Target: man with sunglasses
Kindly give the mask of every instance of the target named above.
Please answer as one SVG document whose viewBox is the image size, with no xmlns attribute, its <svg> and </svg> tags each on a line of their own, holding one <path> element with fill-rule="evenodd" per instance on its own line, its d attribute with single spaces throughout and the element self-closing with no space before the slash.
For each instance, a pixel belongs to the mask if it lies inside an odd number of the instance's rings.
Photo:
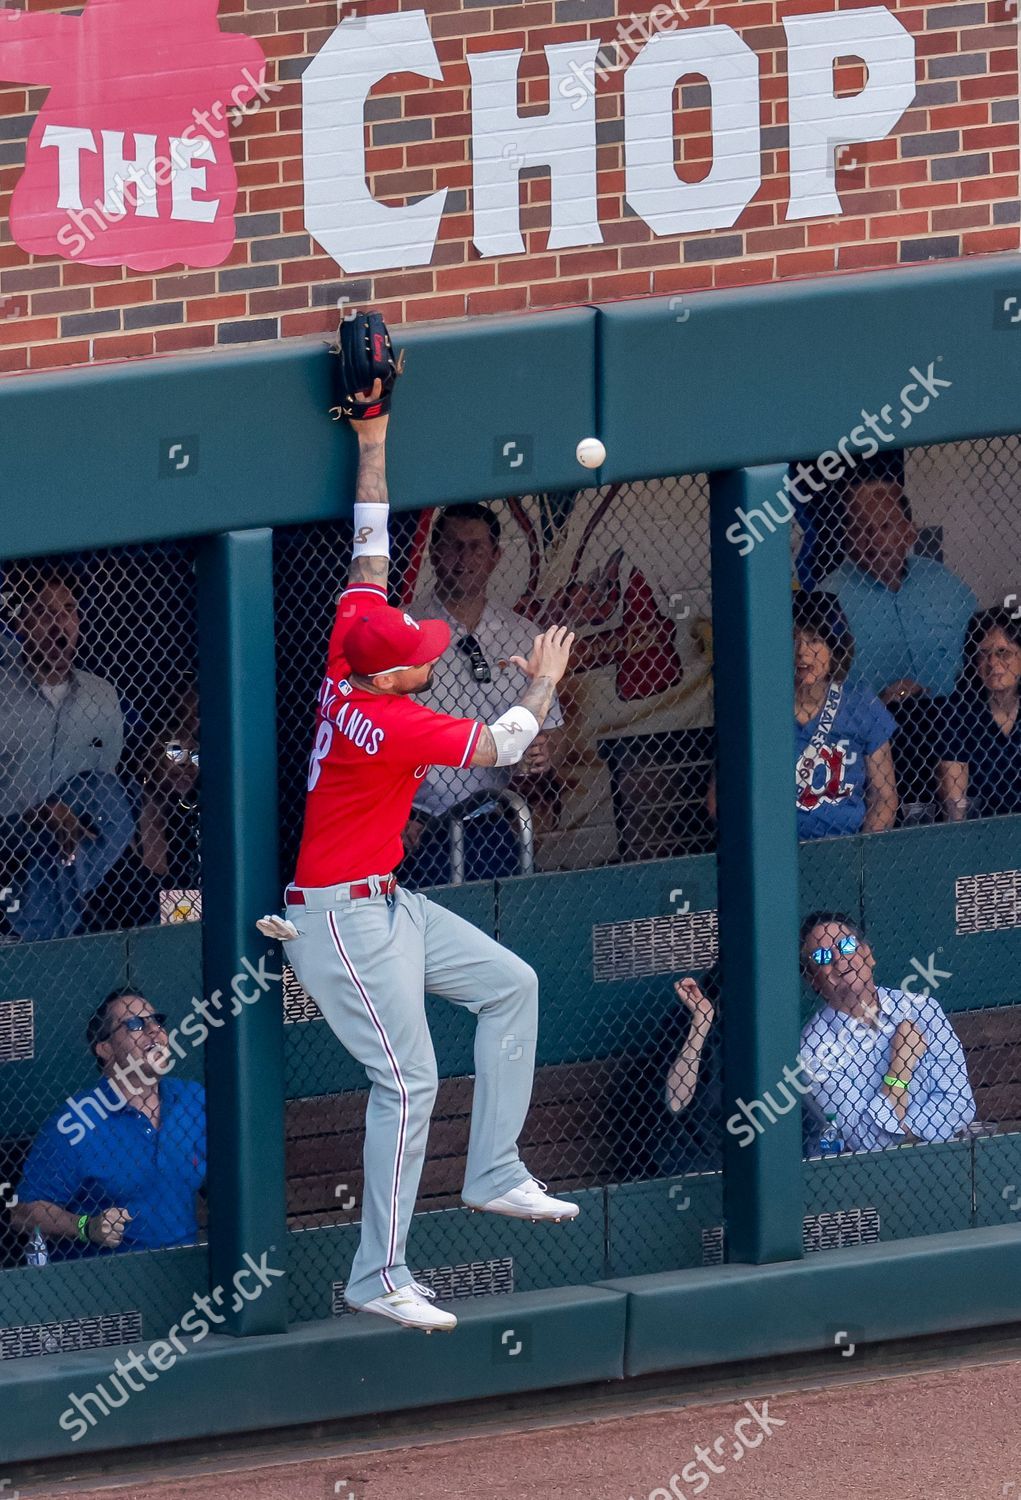
<svg viewBox="0 0 1021 1500">
<path fill-rule="evenodd" d="M 499 518 L 489 506 L 471 504 L 441 510 L 433 523 L 428 551 L 435 581 L 431 592 L 415 601 L 416 611 L 442 619 L 452 632 L 451 647 L 437 664 L 432 684 L 421 694 L 421 701 L 440 712 L 491 720 L 517 701 L 528 680 L 511 660 L 526 647 L 530 629 L 522 617 L 488 599 L 488 585 L 501 556 Z M 517 766 L 429 767 L 419 787 L 404 838 L 408 854 L 400 875 L 412 888 L 443 884 L 450 880 L 450 811 L 480 793 L 497 793 L 513 783 L 530 802 L 540 789 L 536 778 L 551 772 L 550 734 L 564 723 L 555 695 L 544 725 Z M 512 828 L 498 805 L 465 822 L 465 880 L 490 879 L 517 873 L 520 855 Z"/>
<path fill-rule="evenodd" d="M 197 1194 L 206 1176 L 205 1092 L 200 1084 L 167 1075 L 170 1060 L 165 1017 L 134 989 L 118 989 L 106 996 L 89 1019 L 85 1037 L 103 1077 L 100 1085 L 68 1100 L 68 1107 L 47 1121 L 32 1145 L 17 1192 L 18 1203 L 9 1211 L 13 1228 L 29 1236 L 37 1226 L 51 1246 L 53 1259 L 66 1259 L 105 1251 L 165 1248 L 197 1241 Z"/>
<path fill-rule="evenodd" d="M 802 971 L 824 1004 L 802 1031 L 800 1063 L 809 1080 L 809 1098 L 821 1122 L 832 1113 L 848 1150 L 869 1151 L 916 1141 L 950 1141 L 975 1119 L 975 1107 L 962 1046 L 940 1004 L 929 994 L 875 984 L 875 956 L 861 928 L 840 912 L 812 912 L 801 925 Z"/>
</svg>

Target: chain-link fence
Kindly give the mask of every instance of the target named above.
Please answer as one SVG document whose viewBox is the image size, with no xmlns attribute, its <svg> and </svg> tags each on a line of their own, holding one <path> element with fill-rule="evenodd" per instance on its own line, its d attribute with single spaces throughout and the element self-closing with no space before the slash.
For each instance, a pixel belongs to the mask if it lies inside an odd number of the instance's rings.
<svg viewBox="0 0 1021 1500">
<path fill-rule="evenodd" d="M 541 1019 L 535 1090 L 521 1145 L 529 1169 L 584 1202 L 593 1232 L 573 1226 L 553 1257 L 536 1234 L 505 1222 L 496 1231 L 459 1211 L 473 1070 L 470 1025 L 439 1000 L 429 1005 L 442 1078 L 411 1244 L 412 1264 L 462 1294 L 719 1261 L 727 1254 L 722 1205 L 722 1017 L 715 907 L 712 639 L 706 480 L 696 476 L 405 517 L 391 572 L 391 600 L 450 623 L 454 637 L 425 702 L 488 722 L 514 701 L 521 681 L 509 662 L 545 624 L 567 620 L 579 639 L 539 754 L 516 773 L 430 770 L 415 800 L 400 877 L 490 931 L 539 970 Z M 1019 474 L 1015 439 L 911 451 L 855 466 L 850 483 L 823 482 L 814 465 L 791 466 L 791 486 L 764 528 L 789 524 L 792 561 L 797 830 L 801 845 L 803 915 L 820 914 L 805 936 L 805 1035 L 789 1081 L 727 1122 L 740 1144 L 794 1106 L 802 1116 L 807 1196 L 805 1250 L 1010 1219 L 1021 1189 L 982 1205 L 983 1154 L 1020 1114 L 1011 1099 L 1014 993 L 993 952 L 965 946 L 956 983 L 944 954 L 966 934 L 1013 928 L 1014 875 L 1005 869 L 1021 787 L 1016 708 L 1021 558 L 1010 520 Z M 295 1241 L 292 1304 L 299 1318 L 341 1311 L 343 1270 L 355 1243 L 362 1191 L 360 1078 L 293 977 L 288 988 L 288 1152 L 292 1222 L 312 1232 Z M 277 596 L 282 692 L 300 692 L 305 743 L 346 548 L 333 527 L 281 537 Z M 285 816 L 285 845 L 297 846 L 304 763 L 299 756 Z M 994 672 L 1003 709 L 996 740 L 975 721 Z M 846 969 L 847 993 L 825 988 Z M 864 1037 L 870 1072 L 855 1053 Z"/>
<path fill-rule="evenodd" d="M 0 628 L 0 1259 L 5 1281 L 0 1357 L 123 1341 L 141 1331 L 143 1314 L 176 1301 L 181 1273 L 171 1266 L 142 1293 L 131 1268 L 134 1253 L 199 1243 L 205 1169 L 205 1113 L 202 1052 L 186 1024 L 193 996 L 201 996 L 199 825 L 199 717 L 196 678 L 195 582 L 191 547 L 172 544 L 4 564 Z M 105 1265 L 89 1285 L 75 1274 L 82 1260 Z"/>
<path fill-rule="evenodd" d="M 391 598 L 417 615 L 447 618 L 453 638 L 424 702 L 488 723 L 518 698 L 522 677 L 511 661 L 545 624 L 564 619 L 579 639 L 542 740 L 517 770 L 429 770 L 414 803 L 399 877 L 518 952 L 540 975 L 540 1023 L 534 1093 L 520 1148 L 528 1169 L 585 1210 L 559 1229 L 466 1213 L 460 1203 L 473 1087 L 473 1017 L 436 998 L 427 1005 L 441 1077 L 408 1261 L 442 1296 L 474 1295 L 717 1262 L 727 1255 L 721 1172 L 725 1139 L 751 1140 L 792 1109 L 803 1119 L 807 1249 L 1010 1221 L 1021 1209 L 1015 974 L 1021 906 L 1016 849 L 1021 786 L 1017 693 L 1021 672 L 1021 557 L 1013 523 L 1021 472 L 1015 437 L 920 450 L 852 466 L 849 484 L 823 478 L 821 466 L 796 464 L 771 516 L 747 516 L 738 547 L 784 525 L 791 538 L 796 762 L 793 778 L 801 862 L 806 1031 L 788 1077 L 726 1118 L 716 911 L 714 733 L 707 483 L 703 475 L 393 517 Z M 201 1241 L 202 1052 L 192 997 L 201 995 L 196 648 L 191 548 L 173 545 L 5 566 L 0 650 L 3 907 L 0 1014 L 0 1245 L 18 1313 L 0 1328 L 4 1354 L 121 1337 L 158 1303 L 172 1318 L 205 1273 L 188 1248 L 164 1258 L 165 1290 L 136 1295 L 125 1251 Z M 285 973 L 287 1182 L 292 1314 L 299 1319 L 338 1314 L 362 1211 L 365 1077 L 291 973 Z M 336 599 L 348 565 L 351 528 L 339 522 L 275 534 L 282 883 L 294 873 L 316 701 Z M 135 1094 L 87 1120 L 98 1061 L 107 1087 L 167 1033 L 177 1121 L 160 1086 L 158 1125 Z M 85 1256 L 105 1269 L 84 1300 L 71 1263 Z"/>
<path fill-rule="evenodd" d="M 1010 1221 L 1018 1210 L 1016 1062 L 1017 848 L 1021 802 L 1021 725 L 1017 717 L 1021 675 L 1021 552 L 1014 520 L 1021 478 L 1015 437 L 876 456 L 828 484 L 816 465 L 802 465 L 796 513 L 804 532 L 795 565 L 795 724 L 798 747 L 797 800 L 805 922 L 800 955 L 807 993 L 799 1077 L 768 1103 L 764 1119 L 800 1095 L 806 1106 L 806 1248 L 815 1249 Z"/>
</svg>

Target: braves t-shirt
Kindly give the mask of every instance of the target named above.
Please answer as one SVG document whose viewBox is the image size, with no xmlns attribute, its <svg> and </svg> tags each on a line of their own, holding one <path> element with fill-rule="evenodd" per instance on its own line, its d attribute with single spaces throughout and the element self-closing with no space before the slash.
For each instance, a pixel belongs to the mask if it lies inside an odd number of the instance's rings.
<svg viewBox="0 0 1021 1500">
<path fill-rule="evenodd" d="M 404 856 L 401 834 L 409 818 L 414 794 L 430 765 L 465 767 L 472 758 L 482 727 L 479 721 L 439 713 L 407 696 L 373 693 L 352 685 L 343 647 L 349 630 L 357 620 L 388 602 L 383 588 L 360 584 L 347 588 L 341 596 L 329 645 L 327 671 L 319 694 L 316 730 L 310 761 L 303 833 L 294 881 L 300 886 L 321 887 L 390 872 Z"/>
<path fill-rule="evenodd" d="M 866 815 L 866 757 L 891 739 L 896 721 L 868 689 L 844 683 L 833 723 L 814 753 L 811 748 L 822 713 L 803 725 L 795 721 L 796 747 L 801 778 L 795 780 L 799 840 L 855 833 L 861 829 Z"/>
</svg>

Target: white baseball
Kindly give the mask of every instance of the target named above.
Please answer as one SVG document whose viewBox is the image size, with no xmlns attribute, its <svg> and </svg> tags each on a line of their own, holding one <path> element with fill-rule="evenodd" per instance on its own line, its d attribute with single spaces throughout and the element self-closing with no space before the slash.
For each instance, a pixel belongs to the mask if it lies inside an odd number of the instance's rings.
<svg viewBox="0 0 1021 1500">
<path fill-rule="evenodd" d="M 599 467 L 604 463 L 606 456 L 606 450 L 604 444 L 598 438 L 588 437 L 579 442 L 576 449 L 576 458 L 582 466 L 593 469 Z"/>
</svg>

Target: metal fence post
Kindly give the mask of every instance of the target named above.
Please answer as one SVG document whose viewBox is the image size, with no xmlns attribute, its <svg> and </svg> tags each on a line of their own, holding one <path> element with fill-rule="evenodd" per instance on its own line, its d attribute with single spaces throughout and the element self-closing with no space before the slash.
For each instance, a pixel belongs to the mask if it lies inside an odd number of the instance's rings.
<svg viewBox="0 0 1021 1500">
<path fill-rule="evenodd" d="M 748 1115 L 739 1107 L 769 1096 L 783 1108 L 784 1067 L 795 1067 L 799 1044 L 800 996 L 797 953 L 798 907 L 798 851 L 795 820 L 790 530 L 762 513 L 767 501 L 781 517 L 785 466 L 773 465 L 715 474 L 710 477 L 715 704 L 718 788 L 718 897 L 724 1036 L 724 1119 L 739 1128 L 724 1130 L 725 1216 L 730 1261 L 761 1263 L 801 1257 L 803 1204 L 800 1097 L 783 1115 L 770 1110 L 769 1100 Z M 753 530 L 762 538 L 749 547 L 740 536 Z"/>
<path fill-rule="evenodd" d="M 283 1046 L 280 945 L 267 946 L 254 927 L 255 918 L 279 907 L 272 530 L 227 532 L 202 542 L 198 562 L 198 616 L 202 757 L 203 968 L 206 999 L 220 991 L 225 1022 L 211 1028 L 206 1047 L 209 1140 L 210 1270 L 212 1288 L 224 1288 L 222 1332 L 245 1335 L 279 1332 L 287 1327 L 287 1279 L 265 1271 L 262 1285 L 252 1271 L 245 1275 L 242 1292 L 233 1279 L 252 1262 L 279 1271 L 286 1266 Z"/>
</svg>

